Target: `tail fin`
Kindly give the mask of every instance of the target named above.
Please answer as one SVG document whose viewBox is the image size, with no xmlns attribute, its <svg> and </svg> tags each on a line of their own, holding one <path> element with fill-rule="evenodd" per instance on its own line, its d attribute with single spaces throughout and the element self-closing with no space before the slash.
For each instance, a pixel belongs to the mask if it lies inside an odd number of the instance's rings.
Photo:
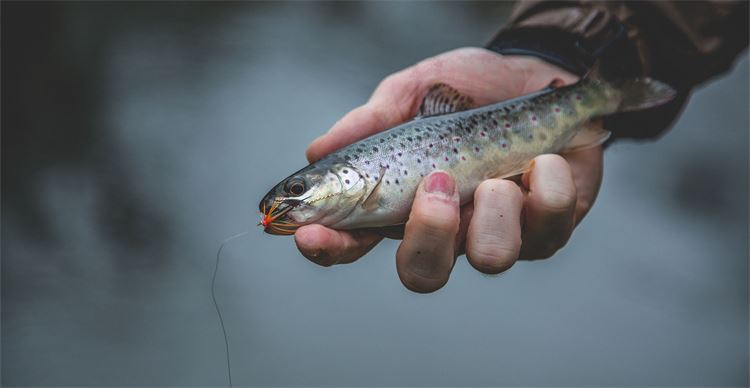
<svg viewBox="0 0 750 388">
<path fill-rule="evenodd" d="M 676 91 L 670 86 L 662 82 L 647 77 L 615 82 L 612 84 L 620 90 L 622 99 L 618 108 L 618 112 L 623 112 L 641 110 L 650 108 L 665 104 L 672 100 L 676 96 Z"/>
<path fill-rule="evenodd" d="M 642 110 L 662 105 L 672 100 L 676 96 L 676 91 L 666 83 L 646 77 L 628 79 L 622 80 L 611 77 L 601 71 L 599 62 L 597 62 L 585 76 L 584 78 L 592 80 L 599 80 L 618 90 L 621 97 L 620 103 L 617 109 L 618 112 L 624 112 Z"/>
</svg>

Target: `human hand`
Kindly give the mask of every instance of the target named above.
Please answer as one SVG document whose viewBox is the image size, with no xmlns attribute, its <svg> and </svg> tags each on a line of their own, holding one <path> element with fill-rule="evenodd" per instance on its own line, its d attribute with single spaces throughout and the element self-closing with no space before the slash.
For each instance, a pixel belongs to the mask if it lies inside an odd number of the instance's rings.
<svg viewBox="0 0 750 388">
<path fill-rule="evenodd" d="M 592 206 L 602 180 L 602 147 L 596 147 L 565 155 L 542 155 L 533 160 L 533 168 L 523 175 L 519 185 L 510 180 L 492 179 L 483 182 L 475 191 L 474 201 L 459 208 L 454 180 L 445 172 L 436 172 L 425 178 L 418 189 L 396 258 L 399 277 L 406 287 L 417 292 L 433 292 L 446 284 L 457 255 L 465 252 L 471 265 L 483 273 L 494 274 L 508 270 L 519 258 L 531 260 L 550 257 L 567 242 L 574 228 Z M 575 82 L 578 77 L 533 57 L 503 56 L 481 48 L 461 48 L 430 58 L 388 77 L 382 81 L 366 104 L 351 111 L 307 148 L 307 159 L 312 162 L 339 148 L 409 120 L 415 116 L 424 95 L 434 84 L 442 82 L 471 97 L 480 106 L 505 100 L 542 89 L 556 79 L 569 83 Z M 353 262 L 365 254 L 383 238 L 381 233 L 371 230 L 339 231 L 313 224 L 301 227 L 296 231 L 295 241 L 301 253 L 310 260 L 324 266 Z"/>
</svg>

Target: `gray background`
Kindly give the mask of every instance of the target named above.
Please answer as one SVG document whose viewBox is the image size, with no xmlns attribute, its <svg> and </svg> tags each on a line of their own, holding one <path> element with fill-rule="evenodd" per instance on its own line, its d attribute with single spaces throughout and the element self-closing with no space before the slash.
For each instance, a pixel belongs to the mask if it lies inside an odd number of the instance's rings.
<svg viewBox="0 0 750 388">
<path fill-rule="evenodd" d="M 518 264 L 500 277 L 481 276 L 461 257 L 447 286 L 433 295 L 416 295 L 402 288 L 394 270 L 395 241 L 386 241 L 356 264 L 325 269 L 309 263 L 297 253 L 291 238 L 268 236 L 255 228 L 257 203 L 270 186 L 304 164 L 304 147 L 347 111 L 364 102 L 380 79 L 421 59 L 457 47 L 484 44 L 502 24 L 510 3 L 165 3 L 155 4 L 69 3 L 17 5 L 3 2 L 2 255 L 2 385 L 226 385 L 223 341 L 208 291 L 217 246 L 225 237 L 250 228 L 251 234 L 226 246 L 216 290 L 227 322 L 235 385 L 748 385 L 748 61 L 745 53 L 732 73 L 698 90 L 674 129 L 657 142 L 616 144 L 607 151 L 601 198 L 565 249 L 548 261 Z"/>
</svg>

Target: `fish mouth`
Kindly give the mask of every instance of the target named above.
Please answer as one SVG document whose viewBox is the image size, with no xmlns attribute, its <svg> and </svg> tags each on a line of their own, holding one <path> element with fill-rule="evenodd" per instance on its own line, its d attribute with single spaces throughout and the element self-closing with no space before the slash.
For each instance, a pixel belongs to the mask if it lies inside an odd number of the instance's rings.
<svg viewBox="0 0 750 388">
<path fill-rule="evenodd" d="M 262 205 L 261 212 L 262 218 L 258 225 L 263 227 L 265 232 L 274 235 L 293 235 L 300 225 L 286 215 L 291 210 L 295 208 L 300 202 L 295 202 L 279 200 L 275 200 L 267 209 L 265 202 Z"/>
</svg>

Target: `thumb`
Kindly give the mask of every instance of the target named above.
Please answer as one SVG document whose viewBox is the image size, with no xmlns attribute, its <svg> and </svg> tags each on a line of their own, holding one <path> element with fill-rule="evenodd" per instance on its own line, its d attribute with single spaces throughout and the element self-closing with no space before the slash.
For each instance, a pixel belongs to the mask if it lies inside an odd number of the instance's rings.
<svg viewBox="0 0 750 388">
<path fill-rule="evenodd" d="M 307 160 L 313 162 L 334 151 L 376 133 L 400 124 L 412 118 L 417 108 L 419 94 L 418 81 L 413 72 L 408 69 L 391 75 L 382 81 L 366 104 L 354 109 L 333 125 L 329 131 L 312 142 L 306 152 Z"/>
</svg>

